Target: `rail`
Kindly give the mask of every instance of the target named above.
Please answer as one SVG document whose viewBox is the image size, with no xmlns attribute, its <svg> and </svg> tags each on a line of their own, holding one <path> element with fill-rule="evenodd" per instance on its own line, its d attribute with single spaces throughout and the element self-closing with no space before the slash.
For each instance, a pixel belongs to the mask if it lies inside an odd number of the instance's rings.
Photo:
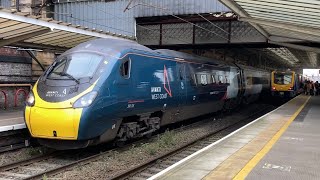
<svg viewBox="0 0 320 180">
<path fill-rule="evenodd" d="M 65 171 L 70 168 L 81 165 L 87 164 L 96 160 L 114 151 L 120 152 L 126 152 L 132 148 L 132 144 L 130 143 L 123 147 L 95 149 L 97 151 L 88 151 L 88 153 L 84 153 L 84 151 L 55 151 L 51 154 L 47 154 L 16 162 L 5 165 L 0 166 L 0 172 L 7 172 L 12 174 L 12 179 L 17 178 L 18 180 L 21 176 L 25 176 L 24 179 L 42 179 L 44 176 L 49 177 Z M 263 107 L 265 108 L 257 107 L 254 109 L 260 109 L 257 111 L 253 111 L 256 113 L 252 113 L 252 108 L 250 111 L 246 111 L 240 118 L 239 116 L 244 112 L 240 111 L 242 112 L 233 116 L 239 117 L 237 121 L 232 124 L 225 124 L 225 127 L 211 131 L 207 133 L 203 136 L 197 138 L 173 150 L 171 150 L 164 154 L 161 154 L 153 159 L 147 162 L 141 162 L 136 166 L 130 169 L 122 170 L 117 174 L 115 174 L 109 179 L 128 179 L 135 176 L 140 170 L 143 171 L 148 170 L 148 166 L 160 159 L 173 156 L 178 150 L 182 150 L 189 146 L 194 144 L 203 139 L 204 141 L 201 146 L 206 146 L 207 143 L 205 142 L 211 135 L 218 134 L 214 137 L 221 137 L 250 122 L 255 119 L 255 116 L 258 116 L 265 111 L 270 111 L 270 106 Z M 212 123 L 212 118 L 206 118 L 206 119 L 184 126 L 174 130 L 176 132 L 199 127 L 203 126 L 205 124 Z M 74 157 L 77 153 L 77 159 L 71 159 L 65 163 L 60 163 L 62 158 L 69 160 L 65 157 Z M 139 144 L 151 142 L 146 139 L 142 139 L 139 141 L 135 141 L 135 144 Z M 26 167 L 27 165 L 29 169 L 35 169 L 26 172 L 22 167 Z M 44 170 L 38 170 L 40 160 L 43 164 L 41 168 Z M 152 138 L 152 140 L 157 140 L 157 135 Z M 213 138 L 213 140 L 217 141 L 217 138 Z M 15 172 L 19 172 L 19 174 L 15 174 Z"/>
</svg>

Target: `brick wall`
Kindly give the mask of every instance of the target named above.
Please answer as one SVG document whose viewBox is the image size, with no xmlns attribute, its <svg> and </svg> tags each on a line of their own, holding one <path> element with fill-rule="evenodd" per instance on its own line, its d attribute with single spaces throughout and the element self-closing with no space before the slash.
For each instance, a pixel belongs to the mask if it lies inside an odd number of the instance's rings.
<svg viewBox="0 0 320 180">
<path fill-rule="evenodd" d="M 45 68 L 45 69 L 49 68 L 47 67 L 52 64 L 55 58 L 55 54 L 50 52 L 35 52 L 35 55 L 36 57 Z M 41 68 L 36 61 L 32 61 L 32 78 L 34 81 L 38 79 L 42 74 L 43 72 Z"/>
<path fill-rule="evenodd" d="M 23 106 L 26 98 L 26 96 L 24 93 L 24 92 L 28 94 L 30 89 L 29 87 L 0 87 L 0 109 L 2 109 L 7 108 L 5 109 L 19 108 Z M 4 91 L 6 95 L 6 100 L 7 102 L 5 104 L 5 97 L 3 94 Z M 23 89 L 23 91 L 22 91 L 19 89 Z M 16 103 L 15 101 L 16 98 Z"/>
<path fill-rule="evenodd" d="M 24 51 L 18 51 L 17 49 L 7 48 L 0 48 L 0 84 L 33 84 L 39 77 L 43 72 L 39 65 Z M 7 109 L 11 109 L 15 107 L 15 96 L 17 96 L 17 100 L 16 104 L 18 108 L 23 106 L 26 97 L 23 92 L 29 93 L 30 88 L 22 86 L 14 87 L 7 86 L 3 87 L 0 87 L 0 109 L 2 109 L 7 105 Z M 55 57 L 53 53 L 47 52 L 33 52 L 42 65 L 46 68 L 52 63 Z M 5 92 L 7 98 L 7 102 L 5 105 L 5 97 L 2 92 Z M 16 95 L 18 89 L 22 89 L 25 91 L 21 91 Z"/>
</svg>

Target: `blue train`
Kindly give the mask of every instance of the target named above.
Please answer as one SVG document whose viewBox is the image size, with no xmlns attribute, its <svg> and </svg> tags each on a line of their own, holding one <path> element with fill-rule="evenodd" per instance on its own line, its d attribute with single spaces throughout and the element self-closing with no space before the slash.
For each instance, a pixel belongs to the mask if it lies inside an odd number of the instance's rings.
<svg viewBox="0 0 320 180">
<path fill-rule="evenodd" d="M 169 50 L 152 50 L 135 42 L 115 39 L 95 39 L 81 44 L 63 53 L 45 72 L 37 81 L 27 99 L 25 111 L 25 122 L 32 137 L 36 138 L 40 144 L 57 149 L 76 149 L 111 141 L 124 142 L 132 138 L 150 135 L 161 127 L 176 122 L 225 109 L 231 109 L 242 103 L 249 103 L 258 99 L 261 94 L 270 92 L 270 72 L 232 64 L 222 63 L 214 60 Z"/>
</svg>

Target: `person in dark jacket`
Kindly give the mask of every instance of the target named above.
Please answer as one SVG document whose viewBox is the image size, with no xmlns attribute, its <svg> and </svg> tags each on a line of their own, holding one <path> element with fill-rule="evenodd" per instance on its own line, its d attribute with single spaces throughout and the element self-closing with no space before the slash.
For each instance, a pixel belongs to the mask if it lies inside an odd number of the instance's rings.
<svg viewBox="0 0 320 180">
<path fill-rule="evenodd" d="M 314 88 L 316 92 L 315 91 L 315 95 L 319 95 L 319 84 L 317 80 L 314 85 L 316 87 Z"/>
</svg>

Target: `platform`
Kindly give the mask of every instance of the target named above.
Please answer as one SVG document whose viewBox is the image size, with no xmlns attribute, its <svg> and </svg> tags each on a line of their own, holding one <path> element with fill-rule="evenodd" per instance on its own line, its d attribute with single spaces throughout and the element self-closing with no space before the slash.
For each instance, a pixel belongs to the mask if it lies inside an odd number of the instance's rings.
<svg viewBox="0 0 320 180">
<path fill-rule="evenodd" d="M 23 110 L 21 109 L 17 109 L 15 110 L 1 110 L 0 113 L 0 132 L 4 132 L 6 131 L 22 129 L 26 128 L 26 126 L 24 122 L 23 114 Z"/>
<path fill-rule="evenodd" d="M 320 179 L 320 174 L 319 170 L 320 168 L 319 160 L 320 154 L 320 97 L 316 96 L 310 97 L 311 96 L 300 95 L 271 112 L 261 117 L 232 133 L 220 140 L 189 156 L 148 179 Z"/>
</svg>

